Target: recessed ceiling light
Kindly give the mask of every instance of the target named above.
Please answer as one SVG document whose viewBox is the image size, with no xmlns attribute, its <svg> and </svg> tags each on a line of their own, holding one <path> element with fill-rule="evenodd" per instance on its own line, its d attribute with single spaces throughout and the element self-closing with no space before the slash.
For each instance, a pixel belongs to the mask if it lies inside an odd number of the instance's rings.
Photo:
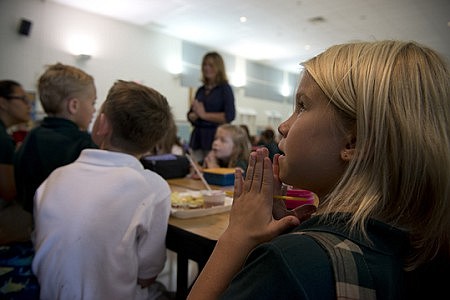
<svg viewBox="0 0 450 300">
<path fill-rule="evenodd" d="M 247 21 L 247 17 L 243 16 L 240 17 L 240 22 L 243 23 L 245 23 Z"/>
</svg>

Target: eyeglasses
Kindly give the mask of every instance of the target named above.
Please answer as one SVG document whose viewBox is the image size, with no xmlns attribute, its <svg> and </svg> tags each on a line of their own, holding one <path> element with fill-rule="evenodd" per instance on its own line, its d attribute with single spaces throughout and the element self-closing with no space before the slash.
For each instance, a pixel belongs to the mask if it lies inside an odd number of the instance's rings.
<svg viewBox="0 0 450 300">
<path fill-rule="evenodd" d="M 23 95 L 25 96 L 16 96 L 12 95 L 10 96 L 4 97 L 9 100 L 16 99 L 20 100 L 26 104 L 29 105 L 31 105 L 31 101 L 29 101 L 27 96 Z"/>
</svg>

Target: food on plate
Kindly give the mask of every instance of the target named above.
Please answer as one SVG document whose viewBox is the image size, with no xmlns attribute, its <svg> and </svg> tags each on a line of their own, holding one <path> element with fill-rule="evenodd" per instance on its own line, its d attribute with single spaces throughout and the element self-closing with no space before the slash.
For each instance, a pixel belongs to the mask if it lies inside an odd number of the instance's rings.
<svg viewBox="0 0 450 300">
<path fill-rule="evenodd" d="M 203 197 L 201 193 L 185 193 L 173 192 L 171 195 L 171 204 L 173 208 L 179 208 L 190 209 L 203 208 L 204 206 L 204 201 Z"/>
</svg>

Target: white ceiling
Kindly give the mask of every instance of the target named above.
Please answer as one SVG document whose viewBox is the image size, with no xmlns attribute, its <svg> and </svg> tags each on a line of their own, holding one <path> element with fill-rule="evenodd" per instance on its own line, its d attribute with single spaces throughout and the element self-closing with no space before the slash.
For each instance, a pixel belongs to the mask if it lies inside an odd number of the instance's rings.
<svg viewBox="0 0 450 300">
<path fill-rule="evenodd" d="M 450 60 L 450 0 L 445 0 L 49 0 L 138 25 L 217 50 L 277 67 L 284 70 L 298 72 L 300 62 L 317 54 L 334 44 L 357 40 L 374 40 L 391 39 L 414 40 L 425 44 L 439 51 Z M 240 23 L 240 16 L 247 16 L 247 22 Z"/>
</svg>

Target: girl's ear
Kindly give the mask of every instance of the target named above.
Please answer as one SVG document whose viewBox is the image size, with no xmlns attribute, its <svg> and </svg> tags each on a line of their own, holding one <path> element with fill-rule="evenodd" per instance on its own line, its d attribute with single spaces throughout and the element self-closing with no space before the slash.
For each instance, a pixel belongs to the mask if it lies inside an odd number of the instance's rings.
<svg viewBox="0 0 450 300">
<path fill-rule="evenodd" d="M 348 162 L 353 159 L 354 155 L 355 155 L 355 151 L 356 137 L 352 134 L 348 136 L 348 140 L 346 144 L 344 149 L 342 149 L 340 155 L 342 160 L 346 162 Z"/>
</svg>

